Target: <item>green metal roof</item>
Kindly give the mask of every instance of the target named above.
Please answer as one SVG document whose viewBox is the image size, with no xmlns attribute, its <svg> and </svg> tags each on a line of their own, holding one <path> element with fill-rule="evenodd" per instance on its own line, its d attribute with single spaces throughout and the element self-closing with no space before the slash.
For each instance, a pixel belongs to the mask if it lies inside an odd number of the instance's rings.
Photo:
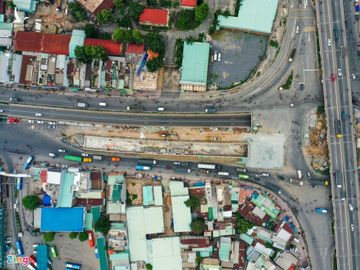
<svg viewBox="0 0 360 270">
<path fill-rule="evenodd" d="M 210 207 L 208 209 L 208 218 L 210 221 L 214 220 L 214 216 L 213 209 L 214 208 Z"/>
<path fill-rule="evenodd" d="M 220 27 L 225 28 L 238 29 L 253 32 L 271 34 L 273 22 L 275 18 L 278 2 L 278 0 L 244 0 L 241 6 L 237 17 L 233 16 L 228 16 L 226 17 L 222 15 L 218 16 L 218 23 Z"/>
<path fill-rule="evenodd" d="M 268 215 L 273 219 L 275 219 L 278 215 L 280 212 L 280 210 L 276 208 L 276 205 L 274 201 L 268 197 L 258 193 L 254 192 L 250 201 L 260 208 Z"/>
<path fill-rule="evenodd" d="M 85 35 L 85 31 L 83 30 L 76 30 L 76 29 L 72 31 L 72 33 L 69 45 L 69 57 L 72 58 L 76 58 L 74 50 L 75 50 L 76 46 L 82 46 L 84 45 Z"/>
<path fill-rule="evenodd" d="M 122 184 L 115 184 L 113 187 L 111 197 L 108 199 L 115 202 L 120 202 L 121 198 L 121 196 Z"/>
<path fill-rule="evenodd" d="M 114 230 L 120 230 L 125 229 L 125 224 L 123 223 L 117 223 L 113 222 L 112 224 L 111 222 L 111 229 Z"/>
<path fill-rule="evenodd" d="M 108 270 L 108 260 L 106 252 L 105 244 L 105 240 L 103 236 L 97 238 L 97 246 L 99 255 L 100 263 L 100 270 Z"/>
<path fill-rule="evenodd" d="M 240 234 L 240 239 L 247 243 L 248 245 L 252 245 L 252 244 L 254 240 L 252 237 L 244 233 Z"/>
<path fill-rule="evenodd" d="M 99 220 L 101 215 L 100 208 L 99 206 L 94 206 L 96 207 L 92 207 L 91 210 L 93 218 L 93 224 L 97 224 L 95 223 Z"/>
<path fill-rule="evenodd" d="M 181 77 L 180 84 L 188 84 L 205 85 L 207 84 L 208 66 L 209 59 L 210 47 L 209 43 L 199 42 L 188 43 L 184 42 Z"/>
<path fill-rule="evenodd" d="M 229 261 L 230 257 L 231 243 L 231 238 L 227 237 L 222 237 L 220 241 L 219 258 L 222 261 Z"/>
<path fill-rule="evenodd" d="M 146 206 L 153 204 L 154 204 L 154 198 L 153 193 L 152 186 L 143 186 L 143 205 Z"/>
<path fill-rule="evenodd" d="M 58 202 L 57 207 L 72 207 L 73 195 L 74 192 L 72 188 L 74 181 L 74 174 L 72 173 L 66 172 L 65 171 L 64 176 L 60 184 L 60 189 L 58 198 Z"/>
<path fill-rule="evenodd" d="M 117 184 L 122 183 L 125 181 L 125 176 L 124 178 L 123 174 L 112 174 L 108 175 L 108 185 L 113 185 Z"/>
<path fill-rule="evenodd" d="M 93 214 L 91 213 L 86 213 L 85 218 L 85 229 L 88 230 L 93 230 Z"/>
</svg>

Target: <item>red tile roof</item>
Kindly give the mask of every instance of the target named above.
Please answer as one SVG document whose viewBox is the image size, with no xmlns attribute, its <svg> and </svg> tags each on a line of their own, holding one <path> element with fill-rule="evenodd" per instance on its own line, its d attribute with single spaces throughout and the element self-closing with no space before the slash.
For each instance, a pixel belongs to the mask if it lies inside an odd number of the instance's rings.
<svg viewBox="0 0 360 270">
<path fill-rule="evenodd" d="M 127 45 L 126 54 L 143 54 L 144 52 L 144 45 L 142 44 L 129 44 Z"/>
<path fill-rule="evenodd" d="M 69 44 L 71 36 L 69 35 L 47 34 L 32 32 L 16 32 L 14 38 L 14 51 L 26 51 L 46 53 L 53 54 L 58 54 L 69 55 Z"/>
<path fill-rule="evenodd" d="M 186 7 L 196 7 L 197 4 L 197 0 L 181 0 L 181 6 Z"/>
<path fill-rule="evenodd" d="M 43 183 L 47 183 L 47 170 L 42 170 L 40 173 L 40 178 Z"/>
<path fill-rule="evenodd" d="M 90 38 L 86 38 L 84 42 L 84 46 L 90 46 L 88 45 L 96 46 L 100 46 L 104 48 L 108 53 L 110 55 L 121 55 L 122 49 L 122 44 L 115 42 L 111 40 L 107 40 Z"/>
<path fill-rule="evenodd" d="M 169 11 L 166 9 L 153 9 L 145 8 L 140 16 L 139 21 L 141 24 L 145 24 L 162 26 L 166 26 L 168 25 L 169 17 Z"/>
<path fill-rule="evenodd" d="M 94 15 L 96 15 L 102 11 L 102 10 L 107 9 L 113 9 L 114 5 L 113 0 L 104 0 L 93 12 Z"/>
</svg>

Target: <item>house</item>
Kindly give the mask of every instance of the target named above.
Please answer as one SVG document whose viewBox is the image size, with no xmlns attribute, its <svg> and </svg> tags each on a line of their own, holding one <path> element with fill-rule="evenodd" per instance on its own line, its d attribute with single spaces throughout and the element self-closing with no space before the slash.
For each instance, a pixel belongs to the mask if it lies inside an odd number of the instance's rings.
<svg viewBox="0 0 360 270">
<path fill-rule="evenodd" d="M 180 5 L 181 8 L 188 9 L 194 9 L 197 5 L 197 0 L 181 0 Z"/>
<path fill-rule="evenodd" d="M 87 10 L 91 13 L 95 15 L 95 16 L 103 10 L 106 9 L 111 9 L 115 6 L 114 5 L 112 0 L 94 0 L 90 1 L 84 0 L 78 0 L 79 3 Z"/>
<path fill-rule="evenodd" d="M 13 0 L 13 2 L 17 9 L 23 11 L 30 13 L 31 13 L 35 12 L 38 1 L 36 0 Z"/>
<path fill-rule="evenodd" d="M 155 9 L 145 8 L 139 18 L 139 23 L 145 25 L 158 26 L 167 27 L 169 22 L 169 10 L 167 9 Z"/>
</svg>

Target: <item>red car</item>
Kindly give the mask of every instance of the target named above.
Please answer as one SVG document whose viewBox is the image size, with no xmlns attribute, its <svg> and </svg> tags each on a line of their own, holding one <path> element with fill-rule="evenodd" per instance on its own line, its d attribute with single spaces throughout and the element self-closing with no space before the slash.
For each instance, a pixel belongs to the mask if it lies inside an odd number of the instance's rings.
<svg viewBox="0 0 360 270">
<path fill-rule="evenodd" d="M 12 123 L 16 124 L 20 122 L 20 119 L 19 118 L 11 117 L 8 119 L 8 123 Z"/>
<path fill-rule="evenodd" d="M 336 79 L 336 78 L 335 74 L 331 74 L 331 80 L 333 83 Z"/>
<path fill-rule="evenodd" d="M 89 230 L 88 233 L 88 239 L 90 248 L 94 247 L 94 236 L 93 232 Z"/>
</svg>

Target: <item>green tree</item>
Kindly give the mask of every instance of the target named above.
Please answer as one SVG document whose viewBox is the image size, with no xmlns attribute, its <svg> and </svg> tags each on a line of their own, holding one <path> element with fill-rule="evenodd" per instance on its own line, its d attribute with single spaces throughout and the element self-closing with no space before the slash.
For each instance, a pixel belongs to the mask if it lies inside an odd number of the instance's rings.
<svg viewBox="0 0 360 270">
<path fill-rule="evenodd" d="M 126 10 L 124 9 L 126 8 L 125 5 L 124 0 L 113 0 L 113 2 L 116 8 L 120 11 Z"/>
<path fill-rule="evenodd" d="M 177 13 L 176 18 L 175 26 L 177 29 L 184 30 L 189 30 L 194 29 L 199 26 L 199 22 L 196 20 L 195 19 L 195 15 L 194 10 L 182 10 Z"/>
<path fill-rule="evenodd" d="M 254 226 L 253 225 L 253 224 L 246 220 L 241 216 L 239 212 L 236 212 L 235 215 L 236 216 L 235 227 L 236 231 L 238 234 L 245 233 Z"/>
<path fill-rule="evenodd" d="M 84 29 L 85 33 L 85 36 L 88 38 L 98 38 L 98 36 L 99 34 L 97 29 L 94 24 L 87 24 Z"/>
<path fill-rule="evenodd" d="M 29 195 L 24 197 L 23 196 L 22 203 L 24 208 L 29 210 L 33 210 L 36 209 L 39 203 L 39 199 L 38 196 L 34 195 Z"/>
<path fill-rule="evenodd" d="M 99 46 L 76 46 L 75 49 L 75 55 L 80 62 L 87 63 L 91 62 L 93 60 L 100 60 L 104 61 L 107 60 L 108 56 L 106 51 L 103 47 Z"/>
<path fill-rule="evenodd" d="M 192 208 L 196 208 L 200 206 L 200 198 L 197 196 L 190 196 L 189 199 L 188 199 L 184 202 L 186 206 Z"/>
<path fill-rule="evenodd" d="M 321 105 L 317 107 L 317 112 L 318 114 L 322 114 L 325 113 L 325 107 L 322 105 Z"/>
<path fill-rule="evenodd" d="M 70 232 L 69 234 L 69 238 L 72 239 L 73 239 L 77 238 L 78 234 L 78 232 Z"/>
<path fill-rule="evenodd" d="M 152 270 L 153 268 L 152 264 L 148 263 L 145 265 L 147 270 Z"/>
<path fill-rule="evenodd" d="M 162 61 L 161 61 L 158 56 L 158 58 L 155 58 L 149 61 L 147 61 L 146 66 L 149 72 L 154 72 L 158 70 L 162 65 Z"/>
<path fill-rule="evenodd" d="M 88 233 L 85 231 L 81 232 L 80 232 L 78 236 L 79 240 L 82 242 L 86 241 L 87 239 L 88 241 Z"/>
<path fill-rule="evenodd" d="M 133 38 L 132 37 L 132 30 L 122 29 L 124 28 L 119 28 L 115 30 L 112 36 L 112 39 L 115 41 L 120 42 L 127 43 L 131 42 Z"/>
<path fill-rule="evenodd" d="M 203 22 L 207 17 L 209 12 L 209 7 L 207 3 L 202 3 L 202 4 L 196 7 L 195 10 L 195 20 L 199 22 Z"/>
<path fill-rule="evenodd" d="M 205 229 L 205 224 L 203 219 L 196 219 L 192 221 L 190 225 L 192 232 L 196 234 L 202 234 Z"/>
<path fill-rule="evenodd" d="M 100 231 L 101 232 L 105 235 L 107 235 L 107 234 L 110 229 L 111 224 L 107 216 L 103 215 L 102 215 L 98 221 L 96 222 L 94 227 L 96 231 Z"/>
<path fill-rule="evenodd" d="M 76 46 L 74 52 L 77 59 L 81 62 L 86 63 L 91 62 L 91 60 L 92 60 L 90 56 L 86 53 L 85 48 L 84 46 Z"/>
<path fill-rule="evenodd" d="M 133 20 L 138 21 L 140 15 L 143 11 L 144 10 L 144 6 L 135 2 L 131 2 L 128 7 L 128 14 Z"/>
<path fill-rule="evenodd" d="M 76 2 L 71 2 L 73 3 L 69 3 L 68 6 L 70 14 L 78 21 L 85 21 L 87 18 L 87 13 L 83 6 L 80 3 Z"/>
<path fill-rule="evenodd" d="M 104 25 L 109 23 L 112 22 L 112 10 L 110 9 L 104 9 L 96 15 L 96 19 L 98 23 Z"/>
<path fill-rule="evenodd" d="M 45 242 L 50 242 L 54 240 L 55 238 L 55 232 L 47 232 L 43 234 L 43 238 Z"/>
<path fill-rule="evenodd" d="M 150 33 L 149 33 L 145 36 L 144 41 L 146 48 L 151 50 L 160 54 L 161 57 L 163 57 L 165 52 L 165 44 L 163 36 L 158 33 L 154 32 Z"/>
<path fill-rule="evenodd" d="M 14 10 L 16 6 L 13 1 L 8 1 L 6 2 L 8 7 L 13 10 Z"/>
<path fill-rule="evenodd" d="M 144 41 L 144 37 L 140 31 L 138 30 L 133 30 L 132 33 L 132 42 L 136 43 L 137 44 L 142 44 Z"/>
<path fill-rule="evenodd" d="M 180 68 L 182 64 L 183 53 L 184 41 L 181 39 L 177 39 L 175 45 L 175 62 L 177 67 Z"/>
</svg>

